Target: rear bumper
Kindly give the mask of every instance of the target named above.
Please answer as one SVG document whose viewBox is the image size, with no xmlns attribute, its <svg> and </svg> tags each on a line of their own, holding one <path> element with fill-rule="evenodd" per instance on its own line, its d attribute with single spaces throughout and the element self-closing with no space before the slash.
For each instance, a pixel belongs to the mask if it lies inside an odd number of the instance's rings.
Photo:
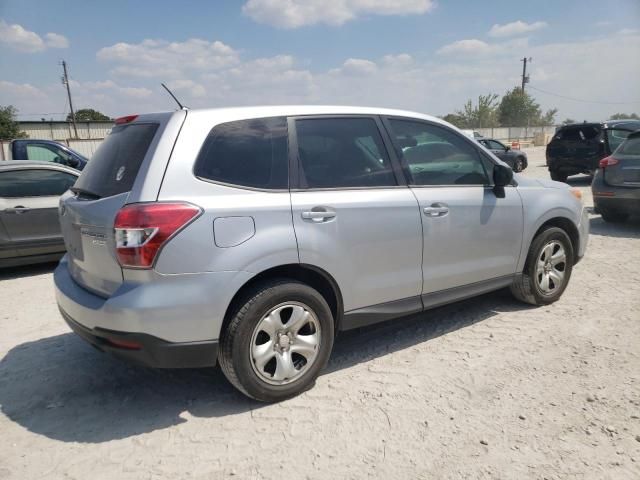
<svg viewBox="0 0 640 480">
<path fill-rule="evenodd" d="M 162 275 L 152 270 L 133 272 L 138 277 L 123 282 L 109 298 L 104 298 L 84 288 L 73 279 L 69 270 L 66 256 L 61 261 L 54 273 L 56 300 L 65 319 L 74 331 L 101 350 L 108 351 L 146 365 L 164 367 L 201 367 L 215 364 L 217 345 L 227 308 L 233 296 L 251 275 L 246 272 L 211 272 L 198 274 L 172 275 Z M 113 344 L 110 340 L 139 343 L 141 348 L 131 351 Z"/>
<path fill-rule="evenodd" d="M 594 177 L 592 185 L 592 191 L 595 210 L 607 209 L 632 215 L 640 214 L 640 187 L 634 187 L 614 186 L 604 183 L 601 172 L 599 170 Z"/>
<path fill-rule="evenodd" d="M 90 329 L 73 320 L 61 307 L 60 312 L 68 325 L 76 334 L 101 351 L 110 353 L 133 363 L 156 368 L 193 368 L 215 366 L 217 361 L 218 341 L 171 343 L 150 335 L 139 333 L 113 331 L 100 328 Z"/>
</svg>

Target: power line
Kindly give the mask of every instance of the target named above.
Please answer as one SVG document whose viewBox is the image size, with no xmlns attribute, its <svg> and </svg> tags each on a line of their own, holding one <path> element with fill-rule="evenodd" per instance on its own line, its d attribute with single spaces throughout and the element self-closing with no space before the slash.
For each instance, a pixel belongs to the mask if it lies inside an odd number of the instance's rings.
<svg viewBox="0 0 640 480">
<path fill-rule="evenodd" d="M 580 99 L 559 94 L 551 92 L 529 85 L 529 89 L 530 88 L 539 92 L 572 101 L 587 103 L 604 104 L 614 105 L 618 105 L 635 104 L 640 103 L 640 100 L 635 101 L 617 102 L 611 102 L 591 100 Z"/>
</svg>

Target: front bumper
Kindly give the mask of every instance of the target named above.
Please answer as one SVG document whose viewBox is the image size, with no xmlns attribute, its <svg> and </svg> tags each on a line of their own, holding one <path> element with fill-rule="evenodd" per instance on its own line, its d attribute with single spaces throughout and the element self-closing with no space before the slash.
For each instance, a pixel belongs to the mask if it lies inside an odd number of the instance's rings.
<svg viewBox="0 0 640 480">
<path fill-rule="evenodd" d="M 585 256 L 589 236 L 590 226 L 590 222 L 588 214 L 588 209 L 583 206 L 580 221 L 578 225 L 579 241 L 579 245 L 576 257 L 575 263 L 577 263 Z"/>
<path fill-rule="evenodd" d="M 171 343 L 147 334 L 115 331 L 100 328 L 90 329 L 73 320 L 61 307 L 60 312 L 68 325 L 75 333 L 100 351 L 107 352 L 136 364 L 157 368 L 193 368 L 216 366 L 218 350 L 218 341 Z"/>
</svg>

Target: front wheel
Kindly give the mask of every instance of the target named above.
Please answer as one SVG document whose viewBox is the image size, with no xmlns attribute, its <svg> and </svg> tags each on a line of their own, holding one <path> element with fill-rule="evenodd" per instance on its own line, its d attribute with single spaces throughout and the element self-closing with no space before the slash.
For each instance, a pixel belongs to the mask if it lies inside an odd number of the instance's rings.
<svg viewBox="0 0 640 480">
<path fill-rule="evenodd" d="M 228 380 L 245 395 L 264 402 L 277 402 L 294 396 L 310 388 L 327 362 L 332 348 L 334 335 L 332 313 L 325 299 L 315 290 L 307 285 L 291 280 L 282 279 L 265 282 L 247 295 L 232 317 L 222 334 L 219 357 L 221 367 Z"/>
<path fill-rule="evenodd" d="M 531 244 L 523 272 L 514 282 L 511 287 L 512 294 L 518 299 L 524 302 L 535 305 L 544 305 L 552 303 L 559 299 L 567 286 L 572 272 L 574 253 L 570 239 L 565 231 L 557 227 L 549 227 L 537 235 Z"/>
</svg>

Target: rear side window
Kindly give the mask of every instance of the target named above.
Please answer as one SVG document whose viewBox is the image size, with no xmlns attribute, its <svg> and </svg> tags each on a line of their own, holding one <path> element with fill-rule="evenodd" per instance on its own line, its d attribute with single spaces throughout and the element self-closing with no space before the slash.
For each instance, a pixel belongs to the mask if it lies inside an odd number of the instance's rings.
<svg viewBox="0 0 640 480">
<path fill-rule="evenodd" d="M 628 137 L 631 132 L 627 130 L 617 129 L 610 129 L 606 130 L 607 142 L 608 140 L 610 151 L 612 152 L 616 150 L 624 141 Z"/>
<path fill-rule="evenodd" d="M 205 141 L 196 161 L 194 173 L 199 178 L 246 187 L 265 189 L 288 189 L 287 124 L 285 117 L 274 117 L 230 122 L 218 125 L 213 129 Z"/>
<path fill-rule="evenodd" d="M 623 142 L 616 152 L 627 155 L 636 155 L 640 156 L 640 135 L 633 135 Z"/>
<path fill-rule="evenodd" d="M 143 160 L 155 135 L 159 124 L 134 124 L 115 126 L 96 151 L 87 165 L 75 186 L 77 190 L 100 197 L 107 197 L 130 191 L 133 185 Z"/>
<path fill-rule="evenodd" d="M 302 119 L 296 121 L 296 127 L 301 188 L 341 188 L 395 186 L 397 183 L 379 131 L 375 121 L 370 118 L 324 118 L 322 119 Z"/>
<path fill-rule="evenodd" d="M 0 172 L 0 197 L 16 198 L 23 197 L 59 196 L 69 189 L 76 181 L 77 177 L 68 173 L 47 169 L 20 169 Z"/>
</svg>

